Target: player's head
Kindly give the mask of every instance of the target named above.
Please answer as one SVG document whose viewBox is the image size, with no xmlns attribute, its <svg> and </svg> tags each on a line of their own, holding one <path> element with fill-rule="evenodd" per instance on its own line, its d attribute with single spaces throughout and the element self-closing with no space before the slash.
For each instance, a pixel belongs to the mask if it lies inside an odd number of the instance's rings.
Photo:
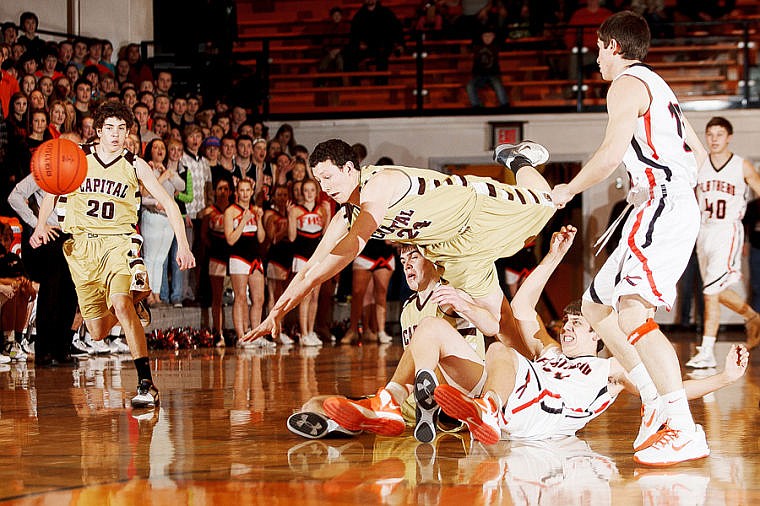
<svg viewBox="0 0 760 506">
<path fill-rule="evenodd" d="M 309 160 L 314 176 L 320 184 L 323 190 L 338 203 L 347 203 L 359 182 L 359 168 L 354 151 L 349 144 L 339 139 L 331 139 L 317 145 L 311 155 Z"/>
<path fill-rule="evenodd" d="M 706 125 L 705 132 L 706 142 L 711 153 L 720 153 L 726 150 L 733 134 L 733 128 L 731 123 L 723 117 L 718 116 L 710 119 Z"/>
<path fill-rule="evenodd" d="M 599 56 L 598 61 L 603 77 L 608 80 L 613 79 L 615 75 L 609 76 L 606 67 L 609 59 L 621 60 L 644 60 L 647 55 L 651 39 L 649 28 L 645 19 L 641 16 L 629 11 L 621 11 L 611 16 L 605 20 L 597 31 L 598 39 Z"/>
<path fill-rule="evenodd" d="M 596 355 L 604 346 L 604 344 L 596 332 L 592 329 L 590 324 L 586 318 L 581 314 L 581 301 L 577 300 L 570 303 L 564 310 L 564 323 L 559 341 L 564 354 L 569 357 L 573 357 L 587 355 Z"/>
<path fill-rule="evenodd" d="M 412 291 L 418 291 L 426 289 L 440 280 L 434 264 L 423 256 L 415 245 L 400 245 L 399 252 L 400 260 L 407 283 Z"/>
<path fill-rule="evenodd" d="M 127 133 L 131 128 L 134 121 L 134 117 L 131 108 L 120 102 L 105 102 L 96 110 L 93 116 L 93 127 L 97 136 L 99 137 L 101 146 L 109 150 L 118 150 L 123 148 Z"/>
</svg>

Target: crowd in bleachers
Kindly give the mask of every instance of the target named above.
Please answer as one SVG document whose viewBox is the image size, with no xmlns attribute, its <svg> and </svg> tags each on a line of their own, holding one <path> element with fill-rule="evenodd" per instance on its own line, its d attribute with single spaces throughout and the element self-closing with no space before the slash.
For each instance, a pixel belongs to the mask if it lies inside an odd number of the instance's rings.
<svg viewBox="0 0 760 506">
<path fill-rule="evenodd" d="M 22 14 L 19 29 L 11 21 L 2 25 L 4 43 L 0 43 L 2 119 L 0 123 L 0 215 L 16 216 L 8 201 L 9 194 L 30 172 L 30 160 L 36 148 L 47 139 L 65 138 L 80 143 L 97 142 L 91 115 L 103 101 L 120 101 L 132 108 L 136 122 L 128 135 L 127 149 L 149 162 L 160 182 L 180 206 L 199 266 L 195 271 L 181 272 L 175 262 L 176 243 L 162 206 L 144 190 L 139 229 L 144 238 L 143 254 L 152 289 L 148 302 L 154 306 L 211 305 L 218 344 L 223 345 L 222 299 L 226 288 L 234 292 L 233 321 L 237 339 L 259 323 L 267 299 L 270 304 L 306 257 L 336 209 L 311 177 L 307 147 L 298 144 L 292 127 L 282 123 L 272 135 L 269 127 L 240 105 L 218 100 L 211 105 L 199 94 L 185 93 L 174 84 L 171 70 L 155 71 L 140 58 L 139 45 L 130 44 L 120 50 L 116 62 L 112 62 L 113 47 L 109 41 L 89 38 L 45 42 L 35 35 L 38 19 L 33 13 Z M 330 339 L 332 322 L 328 320 L 315 329 L 316 309 L 319 293 L 315 293 L 299 321 L 276 339 L 287 343 L 298 336 L 302 345 L 317 346 Z M 22 358 L 27 345 L 5 325 L 8 342 L 6 354 Z M 327 297 L 329 305 L 335 286 L 333 282 Z M 24 291 L 24 306 L 32 297 Z M 24 241 L 32 229 L 26 225 Z M 380 337 L 387 338 L 381 325 Z M 0 271 L 0 292 L 4 280 Z M 269 340 L 258 345 L 272 346 Z M 242 221 L 250 225 L 236 227 Z M 3 313 L 12 307 L 6 303 Z"/>
<path fill-rule="evenodd" d="M 43 40 L 37 34 L 39 18 L 27 11 L 18 20 L 2 23 L 0 50 L 0 215 L 15 216 L 7 201 L 12 189 L 27 176 L 33 151 L 45 140 L 63 137 L 82 144 L 96 139 L 91 114 L 104 101 L 120 101 L 132 108 L 136 121 L 128 140 L 128 149 L 149 162 L 165 189 L 174 195 L 185 215 L 187 232 L 199 261 L 197 270 L 182 274 L 174 263 L 174 248 L 162 208 L 145 193 L 140 225 L 145 238 L 144 255 L 153 288 L 150 304 L 210 303 L 214 308 L 214 331 L 222 335 L 221 303 L 228 273 L 232 272 L 232 288 L 236 296 L 235 329 L 238 338 L 259 321 L 266 307 L 281 291 L 293 267 L 293 250 L 285 245 L 316 233 L 306 230 L 306 214 L 323 227 L 336 211 L 331 200 L 312 189 L 307 147 L 297 144 L 292 127 L 282 123 L 275 134 L 256 116 L 258 112 L 219 97 L 206 97 L 175 85 L 171 70 L 155 70 L 141 57 L 140 46 L 134 43 L 115 49 L 111 41 L 83 36 L 59 41 Z M 366 0 L 352 18 L 348 47 L 339 46 L 343 28 L 333 27 L 334 37 L 326 37 L 322 71 L 356 70 L 365 57 L 382 62 L 403 47 L 402 26 L 425 31 L 439 31 L 442 36 L 474 36 L 485 29 L 495 31 L 498 41 L 514 35 L 514 27 L 531 20 L 531 13 L 541 9 L 547 22 L 569 22 L 573 12 L 586 12 L 579 2 L 494 1 L 440 0 L 421 4 L 416 20 L 400 20 L 377 0 Z M 315 325 L 314 306 L 304 309 L 306 320 L 294 325 L 293 334 L 300 335 L 302 344 L 317 344 L 330 337 L 330 322 Z M 671 12 L 662 1 L 608 2 L 601 2 L 611 9 L 633 8 L 658 21 L 667 20 Z M 730 13 L 734 4 L 725 1 L 720 11 L 698 2 L 679 2 L 675 10 L 696 19 L 713 19 Z M 241 236 L 251 250 L 240 254 L 241 237 L 230 237 L 229 222 L 252 219 L 251 228 Z M 329 304 L 335 286 L 329 285 L 326 297 L 313 296 L 313 304 Z M 242 257 L 246 267 L 228 268 L 231 248 L 233 257 Z M 3 329 L 8 337 L 19 333 L 3 318 Z M 340 9 L 330 11 L 336 23 L 340 23 Z M 387 340 L 382 323 L 374 329 Z M 350 335 L 356 334 L 357 322 L 352 321 Z M 285 342 L 290 336 L 276 336 Z"/>
</svg>

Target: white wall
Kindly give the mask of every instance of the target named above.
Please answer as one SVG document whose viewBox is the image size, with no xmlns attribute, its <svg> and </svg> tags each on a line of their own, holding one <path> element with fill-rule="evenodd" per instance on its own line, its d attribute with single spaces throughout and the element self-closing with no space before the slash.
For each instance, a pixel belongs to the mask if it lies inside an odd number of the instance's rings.
<svg viewBox="0 0 760 506">
<path fill-rule="evenodd" d="M 153 39 L 153 0 L 124 0 L 120 1 L 86 0 L 73 0 L 72 4 L 75 10 L 73 26 L 67 26 L 67 0 L 1 0 L 0 5 L 0 21 L 13 21 L 18 24 L 20 14 L 25 11 L 33 11 L 40 18 L 39 29 L 64 32 L 107 39 L 112 42 L 116 50 L 127 43 Z"/>
<path fill-rule="evenodd" d="M 525 116 L 481 116 L 426 118 L 392 118 L 291 122 L 296 132 L 296 140 L 311 149 L 319 142 L 334 137 L 342 138 L 350 143 L 361 142 L 369 148 L 367 160 L 374 163 L 380 156 L 390 156 L 397 164 L 436 168 L 446 161 L 477 163 L 491 161 L 489 121 L 525 121 L 523 138 L 540 142 L 548 148 L 554 161 L 586 161 L 601 143 L 606 125 L 606 113 L 584 114 L 541 114 Z M 604 231 L 612 204 L 624 196 L 623 190 L 615 189 L 615 176 L 622 176 L 627 181 L 622 166 L 611 178 L 585 192 L 583 196 L 583 226 L 586 234 L 584 275 L 587 283 L 601 265 L 596 265 L 591 246 L 598 235 Z M 712 116 L 721 115 L 732 121 L 735 133 L 731 144 L 734 151 L 751 160 L 760 161 L 760 115 L 757 111 L 730 110 L 718 112 L 689 112 L 685 114 L 698 134 L 703 132 L 705 124 Z M 676 312 L 659 311 L 656 319 L 662 323 L 671 323 L 676 316 Z M 741 323 L 741 318 L 724 309 L 722 323 Z M 740 285 L 738 289 L 744 295 L 747 289 Z M 270 124 L 273 131 L 280 125 Z"/>
</svg>

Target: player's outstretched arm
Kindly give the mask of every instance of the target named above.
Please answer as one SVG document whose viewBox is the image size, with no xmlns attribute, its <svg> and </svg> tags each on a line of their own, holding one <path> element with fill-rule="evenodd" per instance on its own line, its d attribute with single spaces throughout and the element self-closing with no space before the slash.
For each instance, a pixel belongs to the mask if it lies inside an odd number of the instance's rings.
<svg viewBox="0 0 760 506">
<path fill-rule="evenodd" d="M 57 232 L 55 233 L 55 229 L 47 225 L 47 219 L 53 211 L 55 200 L 55 196 L 51 194 L 46 193 L 40 206 L 37 225 L 30 239 L 30 244 L 34 249 L 53 240 L 57 237 Z"/>
<path fill-rule="evenodd" d="M 511 303 L 512 310 L 524 343 L 534 356 L 538 356 L 543 350 L 546 345 L 554 343 L 539 320 L 536 310 L 536 306 L 547 283 L 572 245 L 577 231 L 571 224 L 563 227 L 552 235 L 550 246 L 550 250 L 537 267 L 529 274 L 516 293 Z"/>
<path fill-rule="evenodd" d="M 645 111 L 650 101 L 646 86 L 638 79 L 628 76 L 623 76 L 612 83 L 608 92 L 607 105 L 609 117 L 603 142 L 591 158 L 582 168 L 578 174 L 567 184 L 556 185 L 551 193 L 553 202 L 561 208 L 577 194 L 582 192 L 609 177 L 620 164 L 634 134 L 639 113 Z"/>
<path fill-rule="evenodd" d="M 696 399 L 731 384 L 743 376 L 747 368 L 749 357 L 749 352 L 743 344 L 733 344 L 726 356 L 723 371 L 705 378 L 686 380 L 683 382 L 686 393 L 688 399 Z"/>
<path fill-rule="evenodd" d="M 181 271 L 195 267 L 195 260 L 190 248 L 185 231 L 184 221 L 177 205 L 173 198 L 168 195 L 153 173 L 151 168 L 143 159 L 135 158 L 136 174 L 146 189 L 163 207 L 166 213 L 178 243 L 177 261 Z"/>
</svg>

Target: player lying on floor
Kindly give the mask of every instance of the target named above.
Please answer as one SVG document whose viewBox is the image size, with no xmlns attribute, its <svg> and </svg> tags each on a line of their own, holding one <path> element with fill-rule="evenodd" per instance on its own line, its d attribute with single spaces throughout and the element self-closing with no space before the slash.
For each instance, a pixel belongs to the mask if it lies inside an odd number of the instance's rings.
<svg viewBox="0 0 760 506">
<path fill-rule="evenodd" d="M 527 346 L 533 355 L 532 361 L 499 342 L 490 346 L 486 355 L 486 380 L 481 397 L 470 397 L 447 385 L 437 386 L 434 397 L 443 412 L 465 422 L 476 439 L 487 444 L 494 444 L 500 439 L 542 439 L 573 434 L 606 410 L 623 389 L 638 394 L 638 389 L 627 377 L 623 368 L 615 358 L 600 358 L 596 356 L 602 347 L 600 337 L 592 330 L 588 322 L 580 313 L 580 302 L 572 304 L 565 310 L 565 322 L 559 343 L 550 339 L 535 311 L 537 301 L 548 280 L 571 246 L 576 233 L 575 227 L 568 226 L 553 235 L 549 252 L 520 288 L 512 303 L 514 313 Z M 744 374 L 750 356 L 744 345 L 734 345 L 729 352 L 722 372 L 706 378 L 684 382 L 688 399 L 694 399 L 734 382 Z"/>
<path fill-rule="evenodd" d="M 443 285 L 433 263 L 423 257 L 415 246 L 401 246 L 400 259 L 408 285 L 415 292 L 405 304 L 401 315 L 402 337 L 405 350 L 389 383 L 378 391 L 374 397 L 355 400 L 336 396 L 325 399 L 323 409 L 315 408 L 317 398 L 310 400 L 302 410 L 288 418 L 288 428 L 295 433 L 308 437 L 322 437 L 332 431 L 355 433 L 363 430 L 387 436 L 401 435 L 405 428 L 402 405 L 415 413 L 414 437 L 423 442 L 432 441 L 436 432 L 438 408 L 433 399 L 433 389 L 442 381 L 468 395 L 477 395 L 485 381 L 484 370 L 485 349 L 483 335 L 495 335 L 498 330 L 498 321 L 485 309 L 476 305 L 470 297 L 448 285 Z"/>
</svg>

